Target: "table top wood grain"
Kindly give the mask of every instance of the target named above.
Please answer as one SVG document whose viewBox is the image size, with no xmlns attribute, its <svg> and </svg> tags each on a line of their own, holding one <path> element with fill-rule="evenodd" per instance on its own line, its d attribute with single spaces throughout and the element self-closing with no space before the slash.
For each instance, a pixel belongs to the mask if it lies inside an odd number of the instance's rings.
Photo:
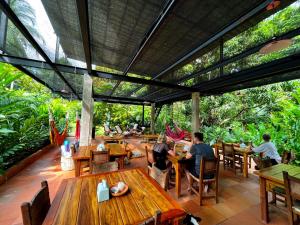
<svg viewBox="0 0 300 225">
<path fill-rule="evenodd" d="M 253 173 L 265 179 L 278 183 L 283 185 L 284 183 L 282 171 L 286 171 L 290 174 L 288 175 L 294 176 L 298 178 L 300 178 L 300 167 L 298 166 L 291 165 L 285 164 L 280 164 L 273 166 L 256 171 Z"/>
<path fill-rule="evenodd" d="M 64 180 L 59 188 L 55 198 L 43 224 L 48 225 L 52 224 L 61 225 L 67 224 L 72 225 L 87 224 L 91 225 L 106 224 L 138 224 L 153 216 L 158 209 L 162 212 L 162 220 L 165 221 L 173 218 L 177 218 L 185 216 L 184 210 L 152 179 L 141 169 L 122 170 L 121 171 L 88 176 Z M 129 185 L 129 191 L 126 195 L 118 197 L 113 197 L 108 201 L 97 203 L 96 189 L 97 185 L 102 179 L 106 179 L 109 185 L 114 184 L 122 180 Z"/>
</svg>

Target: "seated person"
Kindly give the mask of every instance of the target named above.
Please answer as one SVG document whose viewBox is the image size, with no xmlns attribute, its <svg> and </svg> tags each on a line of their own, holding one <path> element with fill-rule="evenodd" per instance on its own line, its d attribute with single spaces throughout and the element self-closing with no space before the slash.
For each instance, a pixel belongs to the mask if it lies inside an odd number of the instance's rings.
<svg viewBox="0 0 300 225">
<path fill-rule="evenodd" d="M 166 142 L 166 136 L 161 134 L 158 138 L 156 143 L 154 144 L 153 149 L 153 155 L 155 163 L 154 165 L 159 169 L 161 170 L 165 170 L 167 167 L 167 155 L 168 153 L 172 155 L 174 155 L 174 154 L 173 150 L 169 150 L 168 146 Z"/>
<path fill-rule="evenodd" d="M 202 157 L 204 157 L 207 159 L 213 159 L 215 158 L 213 149 L 208 145 L 203 142 L 203 134 L 198 132 L 197 132 L 195 133 L 194 134 L 194 142 L 189 152 L 187 153 L 186 158 L 191 160 L 191 162 L 188 167 L 186 172 L 190 172 L 193 176 L 198 177 L 200 176 L 200 166 Z M 209 179 L 214 178 L 209 174 L 203 176 L 205 179 Z M 190 179 L 189 175 L 188 177 L 187 175 L 188 179 Z"/>
<path fill-rule="evenodd" d="M 268 134 L 264 134 L 263 137 L 264 143 L 259 146 L 255 148 L 252 148 L 252 151 L 257 153 L 261 153 L 263 154 L 263 158 L 267 158 L 266 157 L 270 158 L 272 165 L 276 165 L 281 162 L 281 158 L 277 150 L 277 149 L 274 144 L 270 141 L 271 139 L 270 135 Z M 255 163 L 258 164 L 257 160 L 254 159 Z M 257 169 L 259 169 L 258 167 Z"/>
</svg>

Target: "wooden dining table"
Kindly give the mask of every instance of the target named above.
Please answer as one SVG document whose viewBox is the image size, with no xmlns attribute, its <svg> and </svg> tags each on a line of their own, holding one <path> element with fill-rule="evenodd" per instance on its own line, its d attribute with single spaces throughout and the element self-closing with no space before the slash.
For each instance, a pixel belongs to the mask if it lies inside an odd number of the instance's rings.
<svg viewBox="0 0 300 225">
<path fill-rule="evenodd" d="M 107 224 L 123 225 L 128 224 L 139 224 L 154 216 L 158 210 L 162 213 L 161 218 L 163 224 L 178 224 L 186 214 L 176 201 L 171 198 L 160 186 L 141 169 L 130 169 L 121 171 L 85 176 L 63 180 L 59 188 L 43 224 L 44 225 L 60 224 L 61 225 L 79 225 L 86 224 L 90 225 Z M 125 182 L 129 186 L 129 190 L 125 195 L 117 197 L 112 197 L 108 200 L 100 203 L 97 200 L 96 190 L 98 182 L 105 180 L 111 186 L 121 181 Z"/>
<path fill-rule="evenodd" d="M 75 153 L 75 154 L 73 157 L 75 168 L 75 175 L 76 177 L 80 176 L 81 172 L 82 163 L 84 162 L 88 162 L 90 159 L 90 151 L 92 150 L 96 150 L 97 146 L 92 146 L 94 145 L 90 146 L 81 146 L 79 147 L 79 151 Z M 122 144 L 107 144 L 106 147 L 109 148 L 110 152 L 110 157 L 114 157 L 119 158 L 118 162 L 119 166 L 119 169 L 123 169 L 124 167 L 124 160 L 128 153 L 127 152 L 125 148 Z"/>
<path fill-rule="evenodd" d="M 243 158 L 243 176 L 246 178 L 248 178 L 249 172 L 249 155 L 253 154 L 252 153 L 251 149 L 250 148 L 250 147 L 243 148 L 235 146 L 234 147 L 234 151 L 241 155 Z"/>
<path fill-rule="evenodd" d="M 300 167 L 286 164 L 280 164 L 273 166 L 256 171 L 253 173 L 259 176 L 260 184 L 260 197 L 261 215 L 261 219 L 264 223 L 268 223 L 269 221 L 268 199 L 268 191 L 270 191 L 275 187 L 279 187 L 284 188 L 283 171 L 288 171 L 289 175 L 294 176 L 298 178 L 300 178 Z"/>
</svg>

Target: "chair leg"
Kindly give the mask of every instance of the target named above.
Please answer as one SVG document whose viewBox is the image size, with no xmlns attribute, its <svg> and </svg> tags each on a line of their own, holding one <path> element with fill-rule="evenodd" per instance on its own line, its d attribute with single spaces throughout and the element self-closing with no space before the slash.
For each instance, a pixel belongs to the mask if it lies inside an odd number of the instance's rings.
<svg viewBox="0 0 300 225">
<path fill-rule="evenodd" d="M 216 194 L 215 199 L 217 205 L 219 201 L 218 200 L 218 183 L 216 180 L 215 185 L 215 196 Z"/>
<path fill-rule="evenodd" d="M 234 157 L 232 163 L 233 161 L 233 167 L 235 175 L 236 175 L 236 166 L 235 159 Z"/>
<path fill-rule="evenodd" d="M 203 184 L 201 183 L 199 183 L 199 194 L 200 202 L 200 206 L 202 206 L 202 202 L 203 188 Z"/>
<path fill-rule="evenodd" d="M 226 159 L 224 157 L 223 160 L 223 169 L 225 170 Z"/>
<path fill-rule="evenodd" d="M 273 190 L 272 192 L 272 204 L 273 202 L 276 206 L 277 201 L 276 203 L 276 198 L 277 198 L 276 194 Z"/>
</svg>

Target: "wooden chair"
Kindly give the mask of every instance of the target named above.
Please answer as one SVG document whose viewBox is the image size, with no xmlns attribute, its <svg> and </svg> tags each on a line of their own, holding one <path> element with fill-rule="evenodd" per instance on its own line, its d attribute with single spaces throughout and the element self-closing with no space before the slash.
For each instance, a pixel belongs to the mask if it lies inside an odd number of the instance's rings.
<svg viewBox="0 0 300 225">
<path fill-rule="evenodd" d="M 157 210 L 159 211 L 156 211 L 155 215 L 142 223 L 139 225 L 158 225 L 162 224 L 161 221 L 161 211 Z"/>
<path fill-rule="evenodd" d="M 148 166 L 152 167 L 153 166 L 155 162 L 153 152 L 153 150 L 149 149 L 146 145 L 145 148 L 146 155 Z M 148 173 L 149 175 L 149 171 L 148 169 Z"/>
<path fill-rule="evenodd" d="M 153 167 L 148 166 L 148 172 L 149 176 L 153 178 L 164 190 L 167 190 L 169 185 L 169 176 L 170 168 L 168 168 L 165 170 L 161 170 L 156 167 L 157 166 L 151 166 Z"/>
<path fill-rule="evenodd" d="M 107 151 L 97 151 L 91 150 L 90 153 L 90 172 L 91 174 L 95 174 L 99 173 L 117 171 L 118 169 L 118 164 L 116 161 L 112 162 L 109 162 L 109 150 Z"/>
<path fill-rule="evenodd" d="M 215 151 L 215 156 L 220 158 L 219 159 L 220 162 L 223 161 L 223 157 L 222 156 L 222 160 L 220 156 L 224 154 L 223 153 L 222 142 L 217 142 L 219 143 L 215 143 L 213 146 L 213 147 Z"/>
<path fill-rule="evenodd" d="M 191 192 L 193 192 L 198 195 L 199 195 L 200 201 L 200 205 L 202 205 L 202 202 L 203 198 L 215 198 L 216 203 L 218 203 L 218 190 L 219 170 L 219 157 L 211 160 L 210 160 L 203 158 L 201 160 L 200 170 L 200 174 L 199 178 L 188 172 L 188 176 L 190 176 L 190 182 Z M 209 195 L 203 195 L 204 185 L 212 185 L 210 184 L 215 184 L 215 190 L 213 194 Z M 194 181 L 198 182 L 199 190 L 196 190 L 193 186 Z M 206 176 L 211 174 L 212 178 L 210 179 L 205 179 L 205 175 Z"/>
<path fill-rule="evenodd" d="M 300 214 L 300 203 L 299 205 L 300 197 L 300 179 L 289 175 L 287 171 L 283 171 L 283 175 L 287 201 L 288 211 L 289 224 L 292 225 L 299 224 L 300 222 L 300 218 L 299 220 Z"/>
<path fill-rule="evenodd" d="M 242 158 L 236 156 L 238 155 L 235 153 L 233 144 L 223 143 L 222 142 L 223 156 L 223 166 L 225 171 L 226 166 L 231 168 L 233 169 L 235 174 L 236 174 L 236 170 L 239 169 L 240 169 L 242 173 Z"/>
<path fill-rule="evenodd" d="M 24 202 L 21 206 L 21 210 L 22 214 L 23 222 L 24 225 L 41 225 L 43 222 L 46 216 L 51 205 L 50 203 L 49 190 L 47 181 L 42 181 L 41 184 L 41 188 L 37 194 L 34 197 L 31 202 Z"/>
</svg>

